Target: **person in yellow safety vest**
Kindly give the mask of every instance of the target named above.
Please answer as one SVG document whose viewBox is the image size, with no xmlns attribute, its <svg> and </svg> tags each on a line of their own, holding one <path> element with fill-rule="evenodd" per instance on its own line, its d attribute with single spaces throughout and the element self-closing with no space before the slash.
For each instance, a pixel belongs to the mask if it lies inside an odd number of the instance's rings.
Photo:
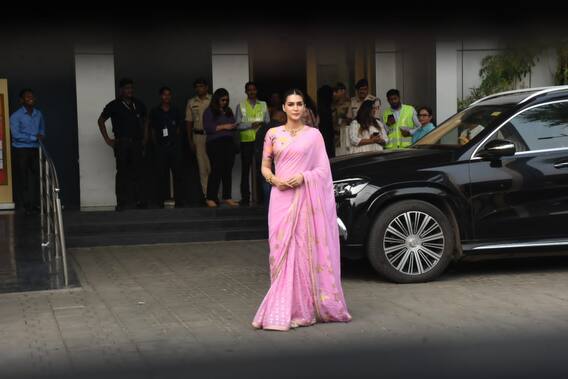
<svg viewBox="0 0 568 379">
<path fill-rule="evenodd" d="M 400 98 L 400 92 L 396 89 L 391 89 L 386 94 L 390 107 L 386 109 L 383 115 L 383 121 L 388 130 L 388 142 L 385 148 L 388 149 L 404 148 L 412 145 L 412 135 L 421 125 L 418 119 L 416 111 L 414 107 L 410 105 L 402 104 Z"/>
<path fill-rule="evenodd" d="M 270 120 L 268 109 L 266 102 L 257 100 L 257 85 L 253 82 L 249 82 L 245 84 L 245 92 L 247 95 L 247 99 L 239 104 L 236 108 L 236 122 L 240 135 L 241 173 L 241 197 L 240 206 L 246 206 L 250 205 L 251 190 L 249 181 L 251 177 L 250 173 L 253 162 L 256 133 L 263 123 L 268 124 Z M 252 175 L 253 188 L 257 187 L 256 175 Z M 255 190 L 253 195 L 259 192 Z"/>
</svg>

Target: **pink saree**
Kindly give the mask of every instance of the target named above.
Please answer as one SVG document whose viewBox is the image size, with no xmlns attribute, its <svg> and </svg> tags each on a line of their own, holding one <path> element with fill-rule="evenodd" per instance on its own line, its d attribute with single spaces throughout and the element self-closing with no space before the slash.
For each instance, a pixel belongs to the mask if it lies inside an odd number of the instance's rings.
<svg viewBox="0 0 568 379">
<path fill-rule="evenodd" d="M 268 130 L 264 143 L 263 158 L 272 158 L 275 164 L 276 176 L 285 179 L 302 172 L 305 182 L 297 188 L 282 191 L 273 186 L 271 192 L 268 221 L 269 231 L 271 285 L 254 318 L 252 325 L 257 328 L 285 331 L 295 327 L 312 325 L 317 322 L 350 321 L 351 317 L 347 309 L 340 280 L 340 257 L 338 229 L 336 221 L 336 211 L 330 167 L 323 138 L 319 130 L 306 126 L 293 138 L 282 126 Z"/>
</svg>

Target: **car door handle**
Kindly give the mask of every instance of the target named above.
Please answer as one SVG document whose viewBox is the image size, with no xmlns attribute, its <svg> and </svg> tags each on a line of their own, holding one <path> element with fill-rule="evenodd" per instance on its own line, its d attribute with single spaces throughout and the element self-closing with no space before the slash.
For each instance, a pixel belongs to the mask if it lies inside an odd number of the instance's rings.
<svg viewBox="0 0 568 379">
<path fill-rule="evenodd" d="M 556 163 L 555 162 L 554 167 L 558 169 L 563 168 L 564 168 L 568 167 L 568 162 L 558 162 L 560 163 Z"/>
</svg>

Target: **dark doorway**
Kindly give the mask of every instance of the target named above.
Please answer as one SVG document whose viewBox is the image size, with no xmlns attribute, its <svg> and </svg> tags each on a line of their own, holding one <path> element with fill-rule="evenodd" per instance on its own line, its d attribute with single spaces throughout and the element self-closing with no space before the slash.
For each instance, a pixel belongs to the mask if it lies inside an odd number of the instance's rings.
<svg viewBox="0 0 568 379">
<path fill-rule="evenodd" d="M 258 91 L 258 95 L 261 100 L 268 101 L 271 94 L 275 92 L 282 93 L 291 88 L 298 88 L 304 91 L 306 90 L 306 45 L 305 40 L 295 36 L 287 35 L 271 34 L 257 39 L 250 40 L 250 53 L 252 65 L 252 78 L 257 83 Z"/>
</svg>

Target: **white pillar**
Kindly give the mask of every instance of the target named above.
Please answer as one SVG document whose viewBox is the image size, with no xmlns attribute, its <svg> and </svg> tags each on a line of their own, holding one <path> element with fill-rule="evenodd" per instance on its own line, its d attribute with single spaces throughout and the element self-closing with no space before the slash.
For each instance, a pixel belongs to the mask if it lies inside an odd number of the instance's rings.
<svg viewBox="0 0 568 379">
<path fill-rule="evenodd" d="M 439 124 L 457 112 L 458 88 L 458 47 L 459 45 L 457 41 L 437 41 L 436 47 L 436 119 Z"/>
<path fill-rule="evenodd" d="M 115 161 L 112 149 L 104 142 L 97 125 L 97 120 L 105 105 L 115 98 L 115 91 L 114 56 L 112 46 L 89 46 L 77 46 L 75 50 L 75 61 L 78 129 L 80 184 L 80 201 L 81 207 L 105 206 L 112 206 L 116 205 L 115 186 Z M 108 124 L 109 133 L 112 137 L 109 119 Z"/>
<path fill-rule="evenodd" d="M 246 98 L 244 86 L 249 80 L 249 59 L 248 46 L 246 41 L 214 41 L 212 44 L 212 69 L 213 91 L 219 88 L 224 88 L 228 90 L 230 97 L 230 105 L 232 110 L 235 111 L 235 106 Z"/>
<path fill-rule="evenodd" d="M 397 53 L 395 43 L 386 41 L 375 41 L 375 80 L 376 96 L 380 98 L 383 111 L 387 105 L 386 93 L 389 89 L 396 88 L 401 84 L 401 77 L 398 81 L 397 78 L 401 76 L 401 70 L 397 67 L 401 64 L 397 59 Z M 402 91 L 402 87 L 398 89 Z"/>
</svg>

